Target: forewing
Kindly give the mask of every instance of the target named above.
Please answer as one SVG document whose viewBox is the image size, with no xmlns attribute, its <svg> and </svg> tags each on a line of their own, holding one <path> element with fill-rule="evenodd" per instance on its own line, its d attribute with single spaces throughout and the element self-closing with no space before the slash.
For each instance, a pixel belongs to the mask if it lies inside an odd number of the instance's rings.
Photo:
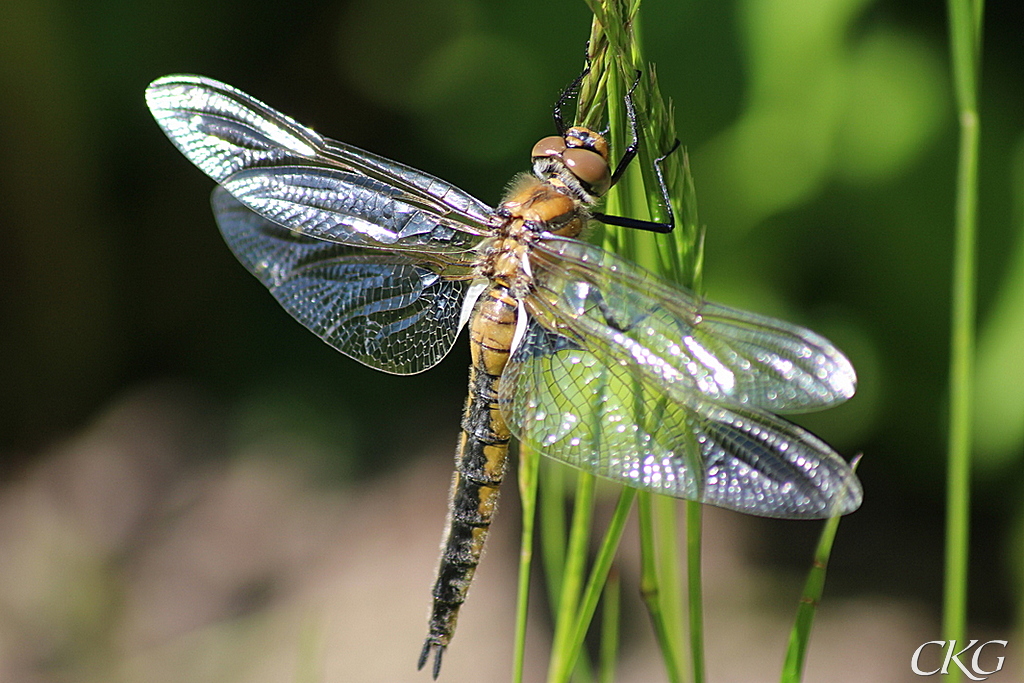
<svg viewBox="0 0 1024 683">
<path fill-rule="evenodd" d="M 405 250 L 457 252 L 470 250 L 487 231 L 494 212 L 490 207 L 457 188 L 433 176 L 348 145 L 325 138 L 233 87 L 200 76 L 176 75 L 156 79 L 146 90 L 147 103 L 156 121 L 185 156 L 254 211 L 293 230 L 350 245 Z"/>
<path fill-rule="evenodd" d="M 620 360 L 643 374 L 647 382 L 661 386 L 677 402 L 693 401 L 698 395 L 712 403 L 739 409 L 759 409 L 771 412 L 794 412 L 820 409 L 846 400 L 855 392 L 856 376 L 850 361 L 826 339 L 810 331 L 782 321 L 703 301 L 691 292 L 668 283 L 636 265 L 595 246 L 579 241 L 551 236 L 535 242 L 529 260 L 535 287 L 527 301 L 530 311 L 542 324 L 586 345 L 604 358 Z"/>
<path fill-rule="evenodd" d="M 623 364 L 531 322 L 501 377 L 499 403 L 512 432 L 522 441 L 547 456 L 602 477 L 640 489 L 701 502 L 761 516 L 792 518 L 817 518 L 850 512 L 861 505 L 861 486 L 846 462 L 815 436 L 792 424 L 757 409 L 715 404 L 696 395 L 684 404 L 632 364 Z"/>
<path fill-rule="evenodd" d="M 291 315 L 337 350 L 371 367 L 395 374 L 413 374 L 430 368 L 448 353 L 458 334 L 461 306 L 468 284 L 469 268 L 452 266 L 442 272 L 436 264 L 397 253 L 349 247 L 307 237 L 258 216 L 220 187 L 211 196 L 215 216 L 226 242 L 245 267 L 259 279 Z"/>
</svg>

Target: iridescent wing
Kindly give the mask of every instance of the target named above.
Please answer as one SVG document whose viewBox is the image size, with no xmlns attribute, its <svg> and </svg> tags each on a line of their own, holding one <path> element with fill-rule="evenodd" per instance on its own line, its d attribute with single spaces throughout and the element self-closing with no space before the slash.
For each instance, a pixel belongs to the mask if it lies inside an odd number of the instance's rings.
<svg viewBox="0 0 1024 683">
<path fill-rule="evenodd" d="M 494 215 L 493 209 L 457 188 L 433 176 L 348 145 L 325 138 L 257 100 L 225 84 L 199 76 L 175 75 L 156 79 L 146 90 L 147 103 L 158 124 L 184 155 L 249 208 L 265 218 L 302 234 L 351 246 L 438 253 L 461 253 L 472 249 L 487 232 Z"/>
<path fill-rule="evenodd" d="M 536 286 L 524 304 L 532 317 L 502 376 L 500 403 L 513 434 L 545 455 L 626 485 L 764 516 L 810 518 L 849 512 L 861 505 L 861 486 L 845 461 L 820 439 L 768 411 L 810 409 L 839 402 L 852 395 L 856 378 L 847 360 L 822 337 L 785 323 L 705 302 L 596 247 L 573 240 L 547 238 L 535 244 L 530 260 Z"/>
<path fill-rule="evenodd" d="M 803 328 L 775 319 L 714 304 L 596 246 L 575 240 L 552 236 L 536 242 L 529 258 L 536 285 L 528 302 L 534 317 L 542 324 L 578 341 L 583 340 L 589 349 L 611 359 L 621 359 L 681 397 L 699 395 L 709 401 L 782 413 L 816 410 L 840 403 L 855 394 L 856 376 L 851 363 L 827 339 Z"/>
<path fill-rule="evenodd" d="M 226 242 L 245 267 L 259 279 L 290 314 L 334 348 L 371 367 L 395 374 L 412 374 L 431 368 L 450 351 L 460 328 L 460 313 L 471 270 L 468 266 L 448 265 L 441 273 L 436 263 L 404 253 L 351 247 L 315 239 L 287 229 L 252 212 L 220 187 L 212 195 L 214 214 Z"/>
<path fill-rule="evenodd" d="M 859 507 L 862 497 L 861 486 L 845 461 L 812 434 L 771 414 L 753 408 L 715 403 L 696 395 L 683 401 L 636 369 L 636 364 L 621 364 L 531 322 L 502 375 L 499 403 L 514 435 L 532 448 L 559 461 L 628 486 L 762 516 L 789 518 L 817 518 L 848 513 Z"/>
</svg>

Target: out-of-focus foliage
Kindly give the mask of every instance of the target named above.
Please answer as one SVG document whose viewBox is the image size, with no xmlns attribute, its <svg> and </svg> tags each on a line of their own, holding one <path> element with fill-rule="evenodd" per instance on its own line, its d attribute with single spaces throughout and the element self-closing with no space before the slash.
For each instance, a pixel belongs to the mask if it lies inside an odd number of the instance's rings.
<svg viewBox="0 0 1024 683">
<path fill-rule="evenodd" d="M 861 35 L 850 35 L 867 2 L 823 2 L 812 5 L 792 0 L 740 2 L 741 37 L 749 79 L 742 114 L 702 149 L 715 189 L 727 189 L 730 196 L 720 229 L 744 234 L 779 213 L 798 207 L 821 195 L 830 180 L 862 185 L 883 183 L 906 172 L 936 138 L 942 118 L 949 115 L 942 51 L 912 33 L 902 33 L 886 25 L 867 27 Z"/>
<path fill-rule="evenodd" d="M 0 411 L 0 447 L 7 474 L 24 464 L 35 448 L 73 430 L 125 389 L 155 378 L 181 378 L 238 406 L 253 430 L 272 412 L 289 431 L 305 429 L 328 446 L 311 451 L 355 454 L 338 471 L 357 475 L 395 464 L 424 433 L 454 433 L 464 390 L 467 354 L 460 344 L 452 359 L 422 377 L 396 378 L 375 373 L 334 353 L 289 319 L 232 258 L 217 234 L 206 200 L 211 184 L 170 146 L 148 116 L 141 96 L 148 81 L 169 72 L 197 72 L 225 80 L 327 134 L 438 174 L 493 203 L 512 174 L 527 167 L 529 146 L 552 131 L 550 108 L 561 88 L 579 72 L 590 19 L 582 2 L 479 0 L 352 0 L 348 2 L 6 0 L 0 4 Z M 855 549 L 838 548 L 834 561 L 883 568 L 940 528 L 955 134 L 948 83 L 944 8 L 933 3 L 859 0 L 646 1 L 641 14 L 646 54 L 657 63 L 661 91 L 675 100 L 678 133 L 689 151 L 706 238 L 705 287 L 716 300 L 791 319 L 829 336 L 850 355 L 861 376 L 860 394 L 845 407 L 800 419 L 846 454 L 863 452 L 864 512 L 845 529 Z M 1024 448 L 1024 222 L 1021 156 L 1024 88 L 1017 2 L 987 7 L 979 261 L 978 447 L 990 476 L 979 483 L 978 501 L 996 520 L 1020 512 L 1016 503 Z M 906 582 L 931 587 L 939 574 L 937 545 L 932 556 L 903 565 Z M 898 515 L 917 520 L 903 528 L 885 527 L 885 543 L 869 545 L 871 523 Z M 887 575 L 878 591 L 904 589 Z"/>
<path fill-rule="evenodd" d="M 1019 462 L 1024 452 L 1024 136 L 1017 141 L 1013 168 L 1009 177 L 1015 189 L 1014 223 L 1018 228 L 1016 240 L 1000 288 L 993 298 L 989 315 L 983 326 L 978 345 L 977 376 L 975 406 L 976 444 L 981 467 L 987 470 L 1000 469 Z"/>
</svg>

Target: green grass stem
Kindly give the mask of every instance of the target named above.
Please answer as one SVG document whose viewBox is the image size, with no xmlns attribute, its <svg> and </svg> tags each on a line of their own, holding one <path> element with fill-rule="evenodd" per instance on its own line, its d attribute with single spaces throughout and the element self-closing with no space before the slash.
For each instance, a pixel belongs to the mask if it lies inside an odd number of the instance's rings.
<svg viewBox="0 0 1024 683">
<path fill-rule="evenodd" d="M 607 579 L 601 600 L 602 604 L 601 638 L 600 642 L 599 683 L 614 683 L 618 651 L 621 592 L 621 582 L 619 574 L 613 566 Z"/>
<path fill-rule="evenodd" d="M 594 476 L 584 472 L 578 472 L 574 511 L 561 581 L 549 670 L 549 683 L 567 681 L 576 660 L 571 644 L 577 621 L 576 617 L 586 567 L 590 533 L 592 522 L 596 481 Z"/>
<path fill-rule="evenodd" d="M 983 0 L 948 0 L 951 58 L 960 126 L 958 171 L 956 185 L 954 262 L 953 266 L 949 411 L 945 575 L 943 607 L 943 635 L 946 640 L 963 641 L 966 631 L 970 498 L 970 474 L 975 333 L 977 200 L 980 126 L 977 104 L 980 71 Z"/>
<path fill-rule="evenodd" d="M 543 476 L 540 485 L 540 504 L 541 544 L 544 569 L 549 600 L 552 611 L 552 619 L 556 619 L 561 586 L 561 578 L 564 572 L 567 535 L 565 512 L 565 491 L 567 476 L 575 473 L 564 465 L 545 459 L 541 467 Z"/>
<path fill-rule="evenodd" d="M 837 515 L 828 519 L 824 525 L 815 552 L 811 568 L 806 579 L 799 603 L 795 620 L 791 631 L 786 655 L 780 679 L 782 683 L 798 683 L 801 679 L 813 621 L 824 590 L 828 562 L 841 517 Z M 860 458 L 851 463 L 855 471 Z"/>
<path fill-rule="evenodd" d="M 677 569 L 672 565 L 671 556 L 675 548 L 675 539 L 671 538 L 669 547 L 662 546 L 664 519 L 655 510 L 655 498 L 662 498 L 646 492 L 640 492 L 638 506 L 641 554 L 641 571 L 640 592 L 649 613 L 669 681 L 676 683 L 683 681 L 681 649 L 682 640 L 680 630 L 672 620 L 672 615 L 679 611 L 673 609 L 671 596 L 678 594 L 665 575 L 666 571 L 673 572 Z"/>
<path fill-rule="evenodd" d="M 640 154 L 606 201 L 606 213 L 667 221 L 669 207 L 664 206 L 653 161 L 671 149 L 676 142 L 673 113 L 660 94 L 654 67 L 643 60 L 640 34 L 642 26 L 638 1 L 623 0 L 589 1 L 596 16 L 591 36 L 594 69 L 592 82 L 600 85 L 584 86 L 582 102 L 594 105 L 581 113 L 581 120 L 594 121 L 589 109 L 597 110 L 599 86 L 603 86 L 613 144 L 619 154 L 630 134 L 621 99 L 640 72 L 641 76 L 633 95 L 640 124 Z M 640 493 L 641 587 L 670 682 L 684 680 L 685 643 L 680 590 L 682 573 L 676 524 L 677 502 Z M 604 246 L 666 278 L 691 287 L 699 286 L 701 258 L 700 230 L 697 223 L 695 194 L 684 149 L 667 157 L 661 166 L 670 194 L 677 227 L 672 236 L 657 235 L 610 228 L 603 233 Z M 700 566 L 700 504 L 691 504 L 688 519 L 696 522 L 688 526 L 688 581 L 691 664 L 699 682 L 703 680 L 703 617 Z"/>
<path fill-rule="evenodd" d="M 532 563 L 535 519 L 538 483 L 539 455 L 527 446 L 521 445 L 519 452 L 519 487 L 522 510 L 522 522 L 514 648 L 514 660 L 512 682 L 519 683 L 523 681 L 531 567 Z"/>
<path fill-rule="evenodd" d="M 686 504 L 687 572 L 688 617 L 690 653 L 692 680 L 696 683 L 703 683 L 706 677 L 705 670 L 702 578 L 702 504 L 688 500 Z"/>
<path fill-rule="evenodd" d="M 603 210 L 609 214 L 665 220 L 669 210 L 663 204 L 652 162 L 674 146 L 675 136 L 671 110 L 661 98 L 653 68 L 642 59 L 639 35 L 639 0 L 587 0 L 595 15 L 590 41 L 591 71 L 579 89 L 577 123 L 601 130 L 607 120 L 613 159 L 617 160 L 631 136 L 622 98 L 640 74 L 634 94 L 640 127 L 640 155 L 606 199 Z M 582 679 L 590 672 L 588 660 L 580 656 L 585 636 L 603 594 L 608 595 L 607 579 L 635 491 L 624 489 L 585 586 L 581 588 L 593 503 L 593 479 L 580 474 L 571 528 L 566 539 L 564 517 L 564 486 L 544 480 L 541 487 L 541 524 L 544 561 L 556 619 L 548 681 L 567 681 L 573 674 Z M 643 541 L 643 589 L 671 682 L 683 680 L 685 664 L 685 629 L 682 615 L 680 554 L 678 549 L 677 502 L 647 495 L 640 524 Z M 700 247 L 693 188 L 684 151 L 678 151 L 665 160 L 663 167 L 677 219 L 677 230 L 673 236 L 638 235 L 636 231 L 597 228 L 600 241 L 608 249 L 648 267 L 664 277 L 692 286 L 699 282 Z M 688 543 L 698 553 L 689 566 L 691 647 L 696 649 L 699 671 L 703 671 L 703 641 L 699 541 Z M 618 632 L 608 622 L 618 610 L 617 605 L 604 605 L 600 675 L 610 677 Z M 687 530 L 700 534 L 699 512 L 687 516 L 698 521 Z"/>
<path fill-rule="evenodd" d="M 560 644 L 563 654 L 558 667 L 553 666 L 549 672 L 549 683 L 564 683 L 569 680 L 583 647 L 585 637 L 594 615 L 612 566 L 633 501 L 637 493 L 635 489 L 623 487 L 616 507 L 603 540 L 599 548 L 586 585 L 580 596 L 574 620 L 569 625 L 564 642 Z"/>
<path fill-rule="evenodd" d="M 658 558 L 658 571 L 661 582 L 662 608 L 668 641 L 672 650 L 672 658 L 680 668 L 684 665 L 685 630 L 683 618 L 683 597 L 682 592 L 683 580 L 680 556 L 678 520 L 679 503 L 675 499 L 665 496 L 653 496 L 653 502 Z M 680 669 L 678 680 L 685 680 L 685 676 Z"/>
</svg>

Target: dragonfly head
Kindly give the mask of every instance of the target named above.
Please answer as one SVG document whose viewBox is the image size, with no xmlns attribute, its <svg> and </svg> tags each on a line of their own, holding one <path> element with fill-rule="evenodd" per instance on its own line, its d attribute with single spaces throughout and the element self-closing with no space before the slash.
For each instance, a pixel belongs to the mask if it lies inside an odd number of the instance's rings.
<svg viewBox="0 0 1024 683">
<path fill-rule="evenodd" d="M 607 192 L 611 184 L 611 176 L 608 158 L 608 145 L 603 136 L 585 127 L 575 126 L 566 130 L 564 136 L 549 136 L 539 141 L 534 147 L 532 153 L 534 172 L 543 182 L 556 177 L 582 202 L 591 205 Z"/>
</svg>

